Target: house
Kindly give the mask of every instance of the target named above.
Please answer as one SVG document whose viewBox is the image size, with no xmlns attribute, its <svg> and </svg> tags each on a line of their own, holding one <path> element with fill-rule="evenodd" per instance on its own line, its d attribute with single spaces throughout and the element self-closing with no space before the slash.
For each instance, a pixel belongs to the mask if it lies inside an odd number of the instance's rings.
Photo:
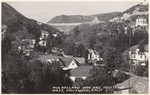
<svg viewBox="0 0 150 95">
<path fill-rule="evenodd" d="M 90 70 L 94 67 L 92 66 L 80 66 L 70 71 L 70 78 L 74 83 L 75 81 L 75 79 L 78 78 L 82 78 L 84 80 L 89 76 Z"/>
<path fill-rule="evenodd" d="M 2 25 L 2 33 L 1 31 L 2 38 L 4 38 L 7 27 L 6 25 Z"/>
<path fill-rule="evenodd" d="M 51 34 L 55 37 L 57 37 L 59 35 L 55 33 L 56 34 Z"/>
<path fill-rule="evenodd" d="M 60 56 L 55 56 L 45 55 L 41 55 L 39 58 L 40 61 L 41 59 L 41 62 L 48 62 L 55 61 L 57 58 L 57 60 L 60 59 L 58 60 L 64 63 L 62 64 L 65 64 L 63 68 L 63 70 L 67 70 L 76 68 L 82 65 L 83 63 L 84 65 L 84 60 L 86 59 L 82 58 L 77 58 L 79 57 L 75 58 L 77 57 L 73 58 L 68 58 Z"/>
<path fill-rule="evenodd" d="M 36 40 L 34 39 L 22 39 L 20 42 L 21 42 L 19 46 L 18 45 L 18 50 L 19 52 L 24 54 L 25 56 L 29 56 L 31 51 L 33 51 L 35 47 L 34 47 L 36 43 Z M 18 40 L 17 43 L 19 43 L 19 42 Z M 23 42 L 23 43 L 22 44 L 22 42 Z"/>
<path fill-rule="evenodd" d="M 30 52 L 31 50 L 29 49 L 25 49 L 23 52 L 24 55 L 26 56 L 30 56 Z"/>
<path fill-rule="evenodd" d="M 101 58 L 99 56 L 98 52 L 92 49 L 88 49 L 88 60 L 100 60 Z"/>
<path fill-rule="evenodd" d="M 42 40 L 46 40 L 49 34 L 48 31 L 46 31 L 42 30 L 41 35 L 39 39 Z"/>
<path fill-rule="evenodd" d="M 129 63 L 135 65 L 141 65 L 145 66 L 146 64 L 147 61 L 148 63 L 148 45 L 146 45 L 148 44 L 144 45 L 144 51 L 140 51 L 139 46 L 140 45 L 136 45 L 132 47 L 128 50 L 126 50 L 123 54 L 124 58 L 126 56 L 127 57 L 128 55 L 129 59 Z"/>
<path fill-rule="evenodd" d="M 140 17 L 136 19 L 136 27 L 141 26 L 148 26 L 147 21 L 147 19 L 142 17 Z"/>
<path fill-rule="evenodd" d="M 74 57 L 74 59 L 78 62 L 79 62 L 80 65 L 85 64 L 85 58 L 81 57 Z"/>
<path fill-rule="evenodd" d="M 124 33 L 124 34 L 128 34 L 128 30 L 127 32 L 128 27 L 123 27 L 125 32 Z"/>
<path fill-rule="evenodd" d="M 125 93 L 128 94 L 148 94 L 149 87 L 148 86 L 148 81 L 149 83 L 148 78 L 144 77 L 140 77 L 135 75 L 132 75 L 131 77 L 122 83 L 119 83 L 115 85 L 115 88 L 118 90 L 115 90 L 115 93 L 122 94 L 120 93 L 125 94 Z"/>
<path fill-rule="evenodd" d="M 41 46 L 46 46 L 47 44 L 46 39 L 47 39 L 49 34 L 48 31 L 46 31 L 42 30 L 40 38 L 39 37 L 40 41 L 37 43 Z"/>
<path fill-rule="evenodd" d="M 81 58 L 83 57 L 79 58 L 81 57 L 76 57 L 72 58 L 69 58 L 72 60 L 68 61 L 65 61 L 63 58 L 62 61 L 63 59 L 66 65 L 64 69 L 63 67 L 64 70 L 73 69 L 74 69 L 84 64 L 85 64 L 85 58 Z"/>
<path fill-rule="evenodd" d="M 73 69 L 78 67 L 79 66 L 79 62 L 76 60 L 74 59 L 68 64 L 69 65 L 65 67 L 68 69 Z M 65 69 L 65 68 L 64 67 L 64 69 Z"/>
<path fill-rule="evenodd" d="M 37 43 L 41 46 L 46 46 L 47 44 L 48 43 L 44 40 L 42 40 Z"/>
<path fill-rule="evenodd" d="M 66 64 L 65 64 L 61 58 L 50 58 L 46 60 L 47 65 L 48 64 L 52 64 L 51 63 L 55 62 L 59 63 L 62 68 L 64 68 Z"/>
<path fill-rule="evenodd" d="M 37 42 L 36 41 L 35 39 L 31 39 L 29 43 L 33 45 Z"/>
<path fill-rule="evenodd" d="M 36 45 L 36 40 L 34 39 L 22 39 L 23 42 L 28 44 L 26 45 L 25 46 L 25 49 L 30 49 L 32 52 L 34 48 L 35 43 Z M 22 46 L 23 48 L 24 46 L 24 45 Z"/>
</svg>

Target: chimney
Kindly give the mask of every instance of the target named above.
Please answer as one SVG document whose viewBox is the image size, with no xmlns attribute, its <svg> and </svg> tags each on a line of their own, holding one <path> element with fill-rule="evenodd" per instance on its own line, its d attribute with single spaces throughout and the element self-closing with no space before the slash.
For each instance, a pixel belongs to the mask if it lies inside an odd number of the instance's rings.
<svg viewBox="0 0 150 95">
<path fill-rule="evenodd" d="M 136 55 L 139 51 L 139 49 L 136 49 Z"/>
</svg>

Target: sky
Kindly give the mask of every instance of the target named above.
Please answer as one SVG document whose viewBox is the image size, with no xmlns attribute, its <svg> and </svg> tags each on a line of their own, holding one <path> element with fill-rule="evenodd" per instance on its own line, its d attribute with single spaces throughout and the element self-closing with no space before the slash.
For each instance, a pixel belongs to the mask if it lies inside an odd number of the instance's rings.
<svg viewBox="0 0 150 95">
<path fill-rule="evenodd" d="M 131 7 L 134 5 L 139 4 L 139 2 L 97 2 L 99 1 L 92 2 L 86 1 L 79 2 L 59 1 L 55 1 L 47 2 L 49 1 L 42 2 L 38 1 L 38 2 L 19 2 L 12 2 L 8 1 L 10 2 L 6 2 L 18 11 L 25 16 L 29 18 L 34 19 L 41 22 L 46 23 L 56 16 L 61 15 L 89 15 L 103 13 L 113 12 L 117 11 L 122 12 Z"/>
</svg>

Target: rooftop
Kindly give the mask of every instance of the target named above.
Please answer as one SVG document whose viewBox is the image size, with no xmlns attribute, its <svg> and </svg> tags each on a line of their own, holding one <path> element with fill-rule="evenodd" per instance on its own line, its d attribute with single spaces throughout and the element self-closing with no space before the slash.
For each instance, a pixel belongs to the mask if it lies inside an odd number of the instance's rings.
<svg viewBox="0 0 150 95">
<path fill-rule="evenodd" d="M 70 75 L 73 76 L 84 77 L 88 77 L 91 69 L 94 67 L 92 66 L 79 66 L 79 67 L 70 71 Z"/>
<path fill-rule="evenodd" d="M 98 52 L 92 49 L 87 49 L 89 53 L 92 53 L 93 52 L 98 55 Z"/>
<path fill-rule="evenodd" d="M 41 62 L 46 62 L 48 58 L 49 59 L 59 59 L 65 63 L 65 67 L 68 67 L 72 60 L 74 59 L 76 63 L 77 61 L 80 65 L 81 64 L 85 63 L 85 59 L 81 57 L 76 57 L 70 58 L 59 56 L 43 55 L 40 55 L 39 60 L 43 61 Z"/>
<path fill-rule="evenodd" d="M 129 48 L 129 50 L 132 51 L 132 54 L 135 54 L 136 49 L 140 48 L 139 47 L 139 45 L 135 45 Z M 144 46 L 144 52 L 142 53 L 140 51 L 140 54 L 142 54 L 145 52 L 148 52 L 148 45 L 146 43 Z M 123 53 L 123 55 L 127 55 L 129 53 L 128 50 L 125 50 Z"/>
</svg>

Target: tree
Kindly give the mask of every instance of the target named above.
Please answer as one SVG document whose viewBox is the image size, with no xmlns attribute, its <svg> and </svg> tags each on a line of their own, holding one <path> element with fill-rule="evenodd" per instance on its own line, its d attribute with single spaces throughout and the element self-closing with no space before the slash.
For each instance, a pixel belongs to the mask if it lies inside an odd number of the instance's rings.
<svg viewBox="0 0 150 95">
<path fill-rule="evenodd" d="M 2 59 L 3 61 L 10 50 L 11 50 L 13 45 L 12 46 L 12 41 L 14 41 L 14 37 L 13 36 L 9 34 L 10 35 L 8 35 L 3 39 L 2 40 Z"/>
<path fill-rule="evenodd" d="M 80 78 L 76 78 L 73 86 L 77 86 L 76 87 L 78 86 L 81 87 L 83 84 L 85 80 L 83 80 L 83 79 L 79 77 Z"/>
<path fill-rule="evenodd" d="M 41 84 L 42 90 L 41 88 L 42 92 L 47 93 L 53 93 L 52 90 L 53 86 L 57 86 L 55 87 L 60 86 L 58 87 L 65 86 L 72 86 L 72 81 L 70 79 L 65 73 L 61 67 L 60 63 L 56 61 L 54 62 L 44 66 L 42 73 L 42 86 Z"/>
<path fill-rule="evenodd" d="M 26 60 L 22 57 L 21 56 L 19 52 L 12 49 L 13 50 L 10 50 L 5 59 L 5 60 L 2 61 L 2 87 L 3 88 L 7 89 L 7 93 L 25 93 L 25 89 L 24 91 L 25 85 L 25 83 L 28 79 L 29 81 L 28 75 L 29 71 L 28 73 L 27 64 L 27 60 Z"/>
<path fill-rule="evenodd" d="M 52 47 L 53 39 L 52 35 L 48 35 L 46 42 L 47 44 L 46 45 L 47 51 L 48 53 L 52 53 L 51 49 L 52 51 Z"/>
<path fill-rule="evenodd" d="M 115 82 L 113 81 L 113 77 L 111 73 L 108 73 L 110 72 L 106 69 L 108 68 L 102 67 L 94 67 L 90 72 L 90 74 L 88 78 L 84 81 L 83 82 L 82 84 L 80 83 L 81 86 L 92 86 L 90 87 L 96 86 L 100 86 L 102 90 L 103 91 L 98 92 L 101 93 L 108 93 L 104 87 L 107 86 L 113 87 L 111 86 L 113 86 Z M 112 91 L 109 92 L 109 93 L 112 93 Z"/>
<path fill-rule="evenodd" d="M 124 72 L 118 71 L 115 77 L 116 81 L 116 83 L 121 83 L 130 78 L 130 75 L 125 74 Z"/>
<path fill-rule="evenodd" d="M 139 43 L 139 46 L 140 52 L 144 52 L 145 50 L 144 49 L 144 45 L 148 43 L 147 42 L 146 39 L 142 39 Z"/>
<path fill-rule="evenodd" d="M 60 63 L 56 61 L 55 61 L 52 63 L 46 64 L 48 63 L 42 63 L 41 61 L 37 60 L 34 60 L 30 61 L 29 65 L 30 77 L 30 81 L 33 81 L 35 85 L 34 88 L 35 88 L 35 92 L 33 93 L 53 93 L 52 91 L 53 86 L 72 86 L 72 82 L 69 78 L 65 73 L 61 67 Z"/>
<path fill-rule="evenodd" d="M 134 70 L 134 74 L 136 74 L 138 76 L 143 76 L 145 70 L 141 65 L 137 65 L 135 69 Z"/>
<path fill-rule="evenodd" d="M 104 45 L 103 43 L 99 41 L 100 42 L 97 42 L 94 46 L 94 50 L 99 51 L 100 49 L 101 51 Z"/>
<path fill-rule="evenodd" d="M 42 82 L 41 84 L 42 80 L 42 73 L 43 63 L 40 61 L 36 59 L 34 60 L 30 60 L 28 67 L 30 72 L 29 76 L 30 80 L 34 82 L 35 84 L 35 88 L 34 86 L 35 92 L 41 92 L 42 86 L 41 88 Z"/>
<path fill-rule="evenodd" d="M 74 53 L 74 44 L 73 44 L 66 46 L 66 48 L 64 49 L 64 53 L 67 55 L 73 55 Z"/>
<path fill-rule="evenodd" d="M 74 47 L 74 57 L 83 57 L 83 53 L 85 49 L 83 45 L 81 44 L 80 44 Z"/>
<path fill-rule="evenodd" d="M 117 60 L 115 60 L 117 55 L 116 53 L 116 49 L 112 47 L 106 47 L 104 53 L 103 58 L 104 56 L 104 62 L 108 68 L 112 73 L 113 69 L 114 71 L 116 67 L 116 64 Z"/>
<path fill-rule="evenodd" d="M 8 31 L 11 33 L 17 32 L 18 30 L 22 30 L 22 28 L 24 25 L 23 21 L 20 19 L 22 18 L 18 19 L 14 19 L 10 20 L 8 24 L 7 23 L 8 28 Z"/>
</svg>

